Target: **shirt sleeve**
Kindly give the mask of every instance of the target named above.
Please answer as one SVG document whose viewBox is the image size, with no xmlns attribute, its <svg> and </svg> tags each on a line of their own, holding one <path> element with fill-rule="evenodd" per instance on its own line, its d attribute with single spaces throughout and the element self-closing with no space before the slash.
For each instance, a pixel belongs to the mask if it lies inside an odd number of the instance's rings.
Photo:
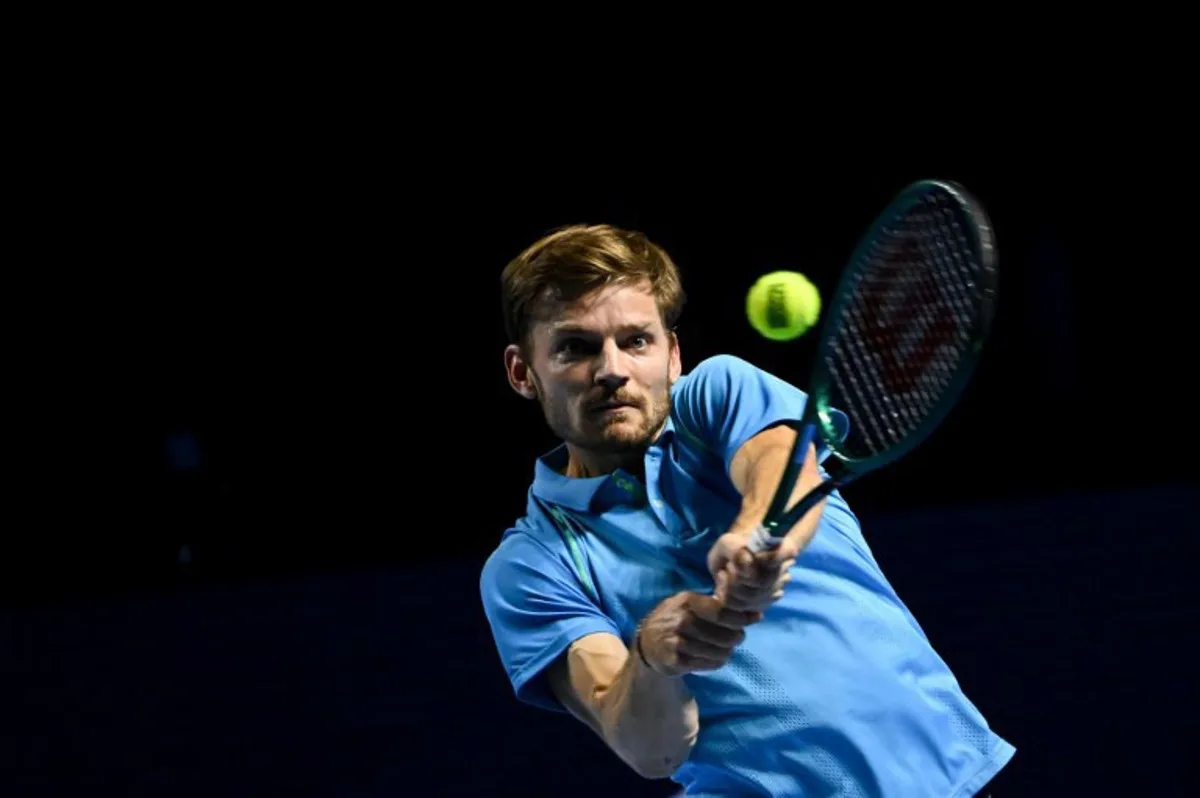
<svg viewBox="0 0 1200 798">
<path fill-rule="evenodd" d="M 523 534 L 509 534 L 487 560 L 482 571 L 480 584 L 483 606 L 502 663 L 518 700 L 552 711 L 566 711 L 554 695 L 545 677 L 545 670 L 576 640 L 591 633 L 607 632 L 619 637 L 620 631 L 587 594 L 568 565 L 539 542 Z"/>
<path fill-rule="evenodd" d="M 684 427 L 684 434 L 693 440 L 697 438 L 708 449 L 721 458 L 727 474 L 734 456 L 744 443 L 758 433 L 780 422 L 796 422 L 802 417 L 808 395 L 793 385 L 736 356 L 718 355 L 700 362 L 681 383 L 673 398 L 676 421 Z M 841 411 L 833 410 L 833 421 L 843 439 L 848 431 L 848 419 Z M 828 453 L 818 438 L 818 460 L 823 461 Z"/>
</svg>

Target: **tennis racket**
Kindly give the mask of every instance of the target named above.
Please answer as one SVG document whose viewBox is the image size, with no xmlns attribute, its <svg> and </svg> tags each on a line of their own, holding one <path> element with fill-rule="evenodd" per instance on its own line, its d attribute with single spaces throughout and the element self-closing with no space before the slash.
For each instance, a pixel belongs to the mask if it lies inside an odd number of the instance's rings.
<svg viewBox="0 0 1200 798">
<path fill-rule="evenodd" d="M 877 218 L 858 243 L 842 275 L 823 322 L 809 392 L 789 461 L 763 521 L 751 536 L 749 547 L 755 553 L 775 547 L 806 512 L 835 490 L 910 453 L 933 433 L 955 404 L 968 381 L 991 325 L 996 298 L 997 264 L 992 225 L 980 203 L 956 183 L 924 179 L 906 187 Z M 809 446 L 822 443 L 829 451 L 827 478 L 788 509 Z M 835 409 L 850 418 L 849 432 L 843 437 L 833 423 Z"/>
</svg>

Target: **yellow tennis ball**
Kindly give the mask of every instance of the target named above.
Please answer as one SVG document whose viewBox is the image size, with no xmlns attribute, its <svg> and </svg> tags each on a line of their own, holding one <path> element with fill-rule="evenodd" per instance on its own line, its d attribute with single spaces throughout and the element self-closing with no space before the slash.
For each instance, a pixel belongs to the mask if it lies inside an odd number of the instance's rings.
<svg viewBox="0 0 1200 798">
<path fill-rule="evenodd" d="M 777 271 L 762 276 L 753 284 L 746 297 L 746 311 L 748 319 L 753 328 L 766 338 L 777 341 L 788 341 L 800 336 L 816 323 L 821 309 L 819 290 L 802 274 L 790 271 Z"/>
</svg>

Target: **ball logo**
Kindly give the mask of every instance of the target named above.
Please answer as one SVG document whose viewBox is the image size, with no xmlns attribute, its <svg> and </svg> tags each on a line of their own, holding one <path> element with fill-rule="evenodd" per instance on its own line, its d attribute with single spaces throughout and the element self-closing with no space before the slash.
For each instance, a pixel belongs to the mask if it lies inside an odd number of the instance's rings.
<svg viewBox="0 0 1200 798">
<path fill-rule="evenodd" d="M 788 308 L 786 286 L 778 282 L 768 285 L 768 297 L 766 313 L 766 322 L 769 327 L 777 329 L 787 329 L 791 324 L 791 315 Z"/>
</svg>

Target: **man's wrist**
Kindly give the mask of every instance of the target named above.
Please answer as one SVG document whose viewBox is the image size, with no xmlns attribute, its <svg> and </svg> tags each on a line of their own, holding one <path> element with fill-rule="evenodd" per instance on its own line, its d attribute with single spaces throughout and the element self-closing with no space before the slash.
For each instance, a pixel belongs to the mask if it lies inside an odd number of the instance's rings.
<svg viewBox="0 0 1200 798">
<path fill-rule="evenodd" d="M 655 667 L 645 655 L 642 644 L 642 628 L 640 623 L 635 633 L 634 642 L 635 651 L 643 666 L 658 675 L 665 675 Z"/>
<path fill-rule="evenodd" d="M 757 528 L 761 525 L 762 517 L 762 512 L 755 512 L 752 514 L 743 514 L 736 518 L 727 531 L 743 538 L 747 541 L 751 538 Z"/>
</svg>

